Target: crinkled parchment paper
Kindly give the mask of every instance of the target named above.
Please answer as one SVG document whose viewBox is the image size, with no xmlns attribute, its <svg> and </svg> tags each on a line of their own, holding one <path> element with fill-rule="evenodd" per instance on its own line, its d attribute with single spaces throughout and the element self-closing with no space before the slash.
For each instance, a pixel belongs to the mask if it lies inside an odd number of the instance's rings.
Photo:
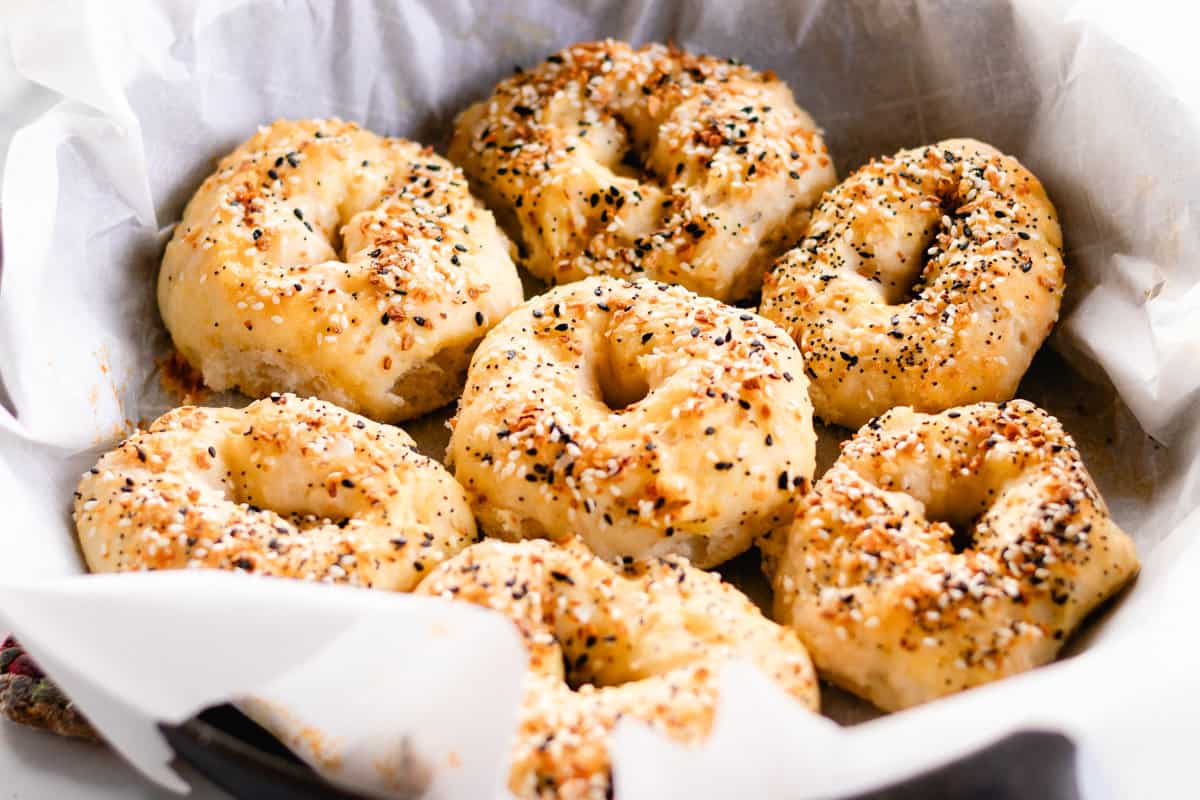
<svg viewBox="0 0 1200 800">
<path fill-rule="evenodd" d="M 0 531 L 0 614 L 124 756 L 154 781 L 182 789 L 154 722 L 183 720 L 204 705 L 239 698 L 328 778 L 374 793 L 477 798 L 501 794 L 524 656 L 509 625 L 487 612 L 431 600 L 222 574 L 172 574 L 83 577 L 69 515 L 74 482 L 102 448 L 170 405 L 155 368 L 168 344 L 154 304 L 154 279 L 162 247 L 187 198 L 220 157 L 264 122 L 280 117 L 340 115 L 379 131 L 442 144 L 453 115 L 513 68 L 575 41 L 610 36 L 638 41 L 667 40 L 776 70 L 824 128 L 841 175 L 870 157 L 951 136 L 975 136 L 1017 155 L 1042 179 L 1059 208 L 1067 238 L 1070 287 L 1062 321 L 1020 391 L 1060 416 L 1076 436 L 1119 520 L 1138 540 L 1146 565 L 1136 584 L 1051 667 L 907 712 L 881 717 L 844 694 L 826 692 L 826 718 L 805 714 L 745 664 L 728 668 L 714 734 L 698 751 L 679 748 L 631 722 L 614 739 L 618 796 L 832 796 L 899 778 L 1025 726 L 1063 729 L 1085 747 L 1103 784 L 1122 797 L 1178 796 L 1189 783 L 1200 715 L 1200 653 L 1193 623 L 1200 611 L 1200 511 L 1200 234 L 1193 217 L 1200 199 L 1197 99 L 1104 33 L 1089 9 L 1031 2 L 678 2 L 574 0 L 298 3 L 263 0 L 192 9 L 181 4 L 19 3 L 3 12 L 15 69 L 59 100 L 11 140 L 3 182 L 3 275 L 0 284 L 0 380 L 10 402 L 0 413 L 0 492 L 8 519 Z M 443 414 L 408 426 L 434 452 L 444 443 Z M 1117 24 L 1117 35 L 1145 51 L 1158 47 L 1159 37 Z M 754 591 L 752 559 L 725 571 Z M 826 460 L 836 451 L 837 432 L 821 431 Z M 1186 37 L 1162 35 L 1163 46 L 1186 47 Z"/>
</svg>

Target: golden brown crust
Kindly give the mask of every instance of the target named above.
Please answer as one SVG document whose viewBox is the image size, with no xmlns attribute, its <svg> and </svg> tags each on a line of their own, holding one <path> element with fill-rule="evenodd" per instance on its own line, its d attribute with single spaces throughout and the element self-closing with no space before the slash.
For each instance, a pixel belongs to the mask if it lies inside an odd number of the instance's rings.
<svg viewBox="0 0 1200 800">
<path fill-rule="evenodd" d="M 784 327 L 800 345 L 811 380 L 816 415 L 829 422 L 855 427 L 897 405 L 930 412 L 979 401 L 1003 401 L 1012 397 L 1033 356 L 1057 318 L 1064 287 L 1061 233 L 1055 210 L 1038 180 L 1016 160 L 980 142 L 960 138 L 902 152 L 865 165 L 822 198 L 803 242 L 777 263 L 764 281 L 761 313 Z"/>
<path fill-rule="evenodd" d="M 713 566 L 747 549 L 757 531 L 790 518 L 797 495 L 806 488 L 814 467 L 815 438 L 801 356 L 785 333 L 757 315 L 694 295 L 678 286 L 597 277 L 553 289 L 516 310 L 486 337 L 474 357 L 450 442 L 449 459 L 486 533 L 504 538 L 545 537 L 558 540 L 578 533 L 602 558 L 648 558 L 669 553 L 686 555 L 698 566 Z"/>
<path fill-rule="evenodd" d="M 594 274 L 649 278 L 675 283 L 722 300 L 738 299 L 755 291 L 770 260 L 799 238 L 813 202 L 835 181 L 834 169 L 815 123 L 795 102 L 788 87 L 773 76 L 736 63 L 656 44 L 634 49 L 624 43 L 609 40 L 570 46 L 539 65 L 502 81 L 491 97 L 467 109 L 458 118 L 449 152 L 527 250 L 526 267 L 541 278 L 560 284 Z"/>
<path fill-rule="evenodd" d="M 278 394 L 242 409 L 184 407 L 171 411 L 103 456 L 93 469 L 84 474 L 75 497 L 75 520 L 85 559 L 93 572 L 203 567 L 407 591 L 427 572 L 475 540 L 475 525 L 461 487 L 439 463 L 417 452 L 411 438 L 398 428 L 369 421 L 323 401 Z"/>
<path fill-rule="evenodd" d="M 460 390 L 470 351 L 487 330 L 523 299 L 508 243 L 489 212 L 472 199 L 461 171 L 428 149 L 405 140 L 380 137 L 353 124 L 334 119 L 273 123 L 224 158 L 191 200 L 164 255 L 158 289 L 159 307 L 178 350 L 214 390 L 237 388 L 254 397 L 285 390 L 321 397 L 380 420 L 395 421 L 414 417 L 450 401 Z"/>
<path fill-rule="evenodd" d="M 471 547 L 430 574 L 417 588 L 417 593 L 474 603 L 499 611 L 515 623 L 529 652 L 530 664 L 512 757 L 509 787 L 518 797 L 604 798 L 612 792 L 606 739 L 621 717 L 642 720 L 679 742 L 695 742 L 707 736 L 717 701 L 719 670 L 730 657 L 748 659 L 811 711 L 818 708 L 818 687 L 809 657 L 792 632 L 767 620 L 745 596 L 715 576 L 674 558 L 651 562 L 634 571 L 619 573 L 576 541 L 563 548 L 541 540 L 512 544 L 487 541 Z"/>
<path fill-rule="evenodd" d="M 1073 443 L 1056 419 L 1024 400 L 998 404 L 981 403 L 930 416 L 901 407 L 868 424 L 843 446 L 843 454 L 801 503 L 774 578 L 776 618 L 797 630 L 824 675 L 887 710 L 899 709 L 1035 667 L 1052 659 L 1067 636 L 1091 610 L 1122 587 L 1138 570 L 1134 542 L 1113 522 Z M 970 531 L 971 544 L 964 549 L 954 547 L 954 529 L 943 519 Z"/>
</svg>

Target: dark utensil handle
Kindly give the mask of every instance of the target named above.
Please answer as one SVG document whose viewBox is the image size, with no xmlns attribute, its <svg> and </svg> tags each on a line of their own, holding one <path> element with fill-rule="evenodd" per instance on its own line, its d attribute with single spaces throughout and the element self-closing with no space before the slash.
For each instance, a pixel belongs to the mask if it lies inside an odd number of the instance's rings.
<svg viewBox="0 0 1200 800">
<path fill-rule="evenodd" d="M 884 788 L 841 799 L 850 800 L 1082 800 L 1077 781 L 1075 744 L 1061 734 L 1041 730 L 1015 733 L 955 761 Z M 333 787 L 279 744 L 270 734 L 229 705 L 212 709 L 180 726 L 160 726 L 177 756 L 235 797 L 244 800 L 363 800 L 360 796 Z"/>
</svg>

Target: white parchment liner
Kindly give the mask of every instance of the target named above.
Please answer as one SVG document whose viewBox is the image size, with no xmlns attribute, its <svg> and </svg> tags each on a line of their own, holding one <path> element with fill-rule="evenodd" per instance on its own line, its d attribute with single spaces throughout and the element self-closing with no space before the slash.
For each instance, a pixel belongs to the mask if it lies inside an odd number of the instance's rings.
<svg viewBox="0 0 1200 800">
<path fill-rule="evenodd" d="M 1032 2 L 679 2 L 575 0 L 290 3 L 261 0 L 195 10 L 175 4 L 34 3 L 10 7 L 3 16 L 18 73 L 60 95 L 59 103 L 15 135 L 8 153 L 2 193 L 4 232 L 0 311 L 0 378 L 10 403 L 0 411 L 0 493 L 8 518 L 0 533 L 0 628 L 12 628 L 125 757 L 155 782 L 182 790 L 154 722 L 183 720 L 205 705 L 247 696 L 303 757 L 332 780 L 376 794 L 477 798 L 501 794 L 524 657 L 510 626 L 490 613 L 439 601 L 222 574 L 181 573 L 83 577 L 70 520 L 71 492 L 101 449 L 172 403 L 159 388 L 154 362 L 168 348 L 152 292 L 161 248 L 185 201 L 215 162 L 259 124 L 280 117 L 339 115 L 381 132 L 443 144 L 451 117 L 517 64 L 531 64 L 570 42 L 609 36 L 637 41 L 666 40 L 776 70 L 825 129 L 841 175 L 873 156 L 951 136 L 976 136 L 1016 155 L 1043 180 L 1060 211 L 1067 239 L 1070 287 L 1062 321 L 1021 392 L 1060 416 L 1077 438 L 1119 521 L 1137 540 L 1146 565 L 1135 586 L 1052 667 L 913 710 L 848 727 L 803 712 L 745 664 L 729 667 L 714 734 L 700 750 L 679 749 L 636 724 L 622 726 L 614 740 L 618 797 L 818 797 L 867 788 L 935 764 L 1023 726 L 1063 729 L 1083 744 L 1113 795 L 1175 796 L 1188 784 L 1200 722 L 1200 650 L 1193 626 L 1200 608 L 1200 414 L 1200 166 L 1196 100 L 1103 33 L 1087 9 Z M 825 712 L 844 722 L 876 716 L 861 705 L 829 691 Z M 428 450 L 440 451 L 445 434 L 438 416 L 407 426 Z"/>
</svg>

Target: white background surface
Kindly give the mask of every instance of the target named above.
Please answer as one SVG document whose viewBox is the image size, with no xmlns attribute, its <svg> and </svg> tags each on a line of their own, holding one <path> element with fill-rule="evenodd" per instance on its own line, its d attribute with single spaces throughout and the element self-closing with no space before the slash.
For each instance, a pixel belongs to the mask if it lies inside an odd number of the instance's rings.
<svg viewBox="0 0 1200 800">
<path fill-rule="evenodd" d="M 89 800 L 167 800 L 179 796 L 154 786 L 143 779 L 108 749 L 94 744 L 65 740 L 46 733 L 0 720 L 0 800 L 39 800 L 85 798 Z M 190 797 L 200 800 L 221 800 L 228 797 L 191 770 L 185 769 L 180 771 L 192 786 Z"/>
<path fill-rule="evenodd" d="M 144 782 L 105 749 L 69 742 L 0 722 L 0 798 L 106 797 L 170 797 Z M 1083 3 L 1078 14 L 1100 19 L 1111 35 L 1155 61 L 1181 96 L 1200 99 L 1200 58 L 1193 40 L 1195 12 L 1187 6 L 1160 0 L 1143 0 L 1137 3 L 1119 2 Z M 0 148 L 6 149 L 11 132 L 55 102 L 54 93 L 14 79 L 4 30 L 0 26 Z M 184 775 L 193 785 L 193 796 L 204 798 L 222 796 L 196 779 L 192 773 Z"/>
</svg>

